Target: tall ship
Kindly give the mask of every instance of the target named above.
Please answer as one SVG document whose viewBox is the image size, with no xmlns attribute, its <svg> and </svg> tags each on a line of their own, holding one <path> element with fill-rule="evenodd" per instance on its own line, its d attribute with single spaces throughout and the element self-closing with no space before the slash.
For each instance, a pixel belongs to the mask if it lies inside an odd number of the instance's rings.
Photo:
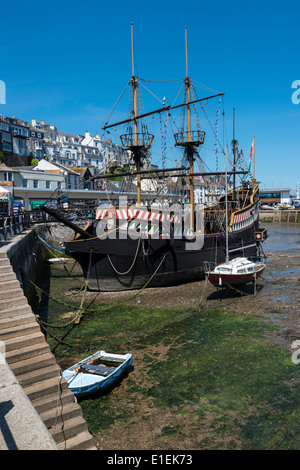
<svg viewBox="0 0 300 470">
<path fill-rule="evenodd" d="M 220 103 L 223 93 L 218 93 L 200 98 L 195 95 L 192 80 L 188 74 L 187 51 L 187 33 L 185 29 L 186 61 L 186 75 L 182 83 L 183 101 L 176 105 L 167 105 L 164 101 L 162 107 L 146 113 L 140 107 L 140 79 L 135 75 L 134 62 L 132 58 L 132 74 L 129 84 L 131 94 L 129 119 L 111 124 L 105 123 L 103 130 L 125 126 L 125 132 L 120 136 L 122 145 L 131 157 L 133 167 L 118 174 L 126 184 L 133 179 L 136 183 L 136 194 L 129 200 L 122 198 L 115 204 L 99 205 L 85 227 L 70 220 L 66 211 L 43 206 L 45 212 L 74 230 L 75 238 L 65 242 L 65 252 L 81 265 L 89 290 L 99 291 L 115 291 L 167 286 L 203 279 L 207 262 L 221 263 L 225 261 L 226 251 L 226 237 L 229 257 L 243 256 L 248 257 L 257 256 L 261 250 L 261 245 L 266 237 L 266 230 L 259 227 L 259 187 L 254 177 L 250 176 L 245 164 L 241 165 L 241 154 L 234 133 L 232 143 L 232 168 L 226 174 L 230 184 L 226 195 L 222 190 L 215 202 L 208 206 L 195 200 L 195 183 L 201 178 L 204 183 L 208 181 L 219 188 L 225 179 L 225 171 L 206 171 L 201 152 L 207 136 L 197 117 L 197 105 L 206 105 L 214 100 Z M 180 111 L 181 123 L 174 135 L 174 142 L 182 157 L 179 165 L 167 169 L 164 162 L 161 168 L 145 168 L 144 164 L 153 147 L 154 135 L 148 132 L 146 118 L 156 116 L 171 116 L 176 110 Z M 174 199 L 170 197 L 165 184 L 167 180 L 184 182 L 185 190 Z M 146 201 L 142 189 L 144 182 L 154 182 L 158 193 Z M 113 180 L 116 175 L 100 175 L 103 181 Z M 229 151 L 220 145 L 223 155 Z M 214 131 L 216 143 L 220 144 L 218 137 Z M 197 162 L 200 172 L 195 168 Z"/>
</svg>

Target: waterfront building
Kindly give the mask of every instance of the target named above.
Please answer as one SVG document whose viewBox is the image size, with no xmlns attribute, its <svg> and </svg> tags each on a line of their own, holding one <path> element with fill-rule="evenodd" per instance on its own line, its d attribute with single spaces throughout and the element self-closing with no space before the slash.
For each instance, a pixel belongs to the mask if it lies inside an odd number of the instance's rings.
<svg viewBox="0 0 300 470">
<path fill-rule="evenodd" d="M 11 154 L 12 152 L 12 139 L 11 128 L 10 123 L 5 120 L 6 119 L 0 116 L 0 152 L 3 152 L 4 156 L 6 154 Z"/>
<path fill-rule="evenodd" d="M 18 171 L 16 168 L 12 168 L 8 166 L 3 163 L 0 163 L 0 185 L 3 186 L 14 186 L 15 178 L 15 174 L 19 172 Z"/>
<path fill-rule="evenodd" d="M 5 120 L 10 124 L 12 137 L 12 153 L 18 155 L 22 157 L 28 157 L 30 154 L 29 137 L 30 139 L 30 128 L 28 122 L 20 120 L 15 116 L 11 117 L 5 117 Z"/>
<path fill-rule="evenodd" d="M 53 125 L 51 125 L 43 120 L 39 122 L 37 122 L 36 118 L 33 118 L 31 122 L 32 127 L 33 127 L 38 130 L 43 132 L 45 142 L 51 143 L 52 142 L 56 142 L 58 133 L 57 128 Z"/>
<path fill-rule="evenodd" d="M 109 137 L 105 142 L 106 159 L 107 165 L 106 169 L 111 171 L 117 168 L 125 167 L 126 168 L 134 168 L 134 163 L 130 151 L 126 150 L 120 145 L 113 143 Z"/>
<path fill-rule="evenodd" d="M 260 189 L 260 197 L 262 204 L 273 205 L 281 204 L 284 205 L 290 205 L 292 201 L 291 198 L 290 191 L 291 193 L 291 188 L 272 188 L 270 189 Z"/>
<path fill-rule="evenodd" d="M 64 174 L 60 172 L 55 173 L 50 171 L 37 171 L 32 167 L 23 167 L 17 167 L 18 173 L 15 173 L 14 178 L 14 186 L 17 188 L 27 189 L 29 194 L 33 194 L 35 190 L 39 190 L 43 189 L 50 190 L 49 195 L 58 188 L 65 189 L 66 179 Z"/>
<path fill-rule="evenodd" d="M 72 190 L 80 188 L 80 177 L 79 173 L 68 167 L 63 165 L 58 162 L 50 162 L 45 159 L 41 159 L 32 169 L 37 175 L 36 179 L 39 178 L 38 174 L 42 172 L 46 172 L 55 174 L 59 174 L 63 176 L 63 181 L 61 184 L 61 189 L 68 189 Z"/>
<path fill-rule="evenodd" d="M 55 141 L 51 142 L 45 142 L 45 159 L 49 160 L 47 161 L 59 162 L 61 158 L 61 145 L 59 142 Z"/>
<path fill-rule="evenodd" d="M 102 140 L 100 135 L 91 136 L 89 131 L 85 131 L 85 136 L 82 136 L 82 140 L 81 142 L 83 150 L 84 159 L 89 166 L 94 166 L 97 173 L 106 171 L 107 165 L 107 156 L 105 144 Z"/>
<path fill-rule="evenodd" d="M 59 163 L 63 165 L 74 166 L 81 166 L 82 157 L 81 140 L 80 136 L 70 133 L 63 132 L 59 132 L 57 137 L 57 141 L 59 142 L 61 147 L 60 150 L 60 154 Z"/>
<path fill-rule="evenodd" d="M 93 190 L 94 188 L 94 183 L 92 179 L 91 181 L 91 177 L 94 176 L 94 168 L 92 167 L 88 167 L 82 166 L 80 167 L 73 167 L 72 170 L 79 174 L 80 185 L 80 189 L 84 189 Z"/>
<path fill-rule="evenodd" d="M 40 160 L 40 159 L 44 158 L 45 154 L 44 136 L 45 136 L 44 132 L 40 129 L 35 127 L 32 125 L 30 125 L 30 138 L 29 143 L 30 151 L 30 155 L 35 158 Z"/>
</svg>

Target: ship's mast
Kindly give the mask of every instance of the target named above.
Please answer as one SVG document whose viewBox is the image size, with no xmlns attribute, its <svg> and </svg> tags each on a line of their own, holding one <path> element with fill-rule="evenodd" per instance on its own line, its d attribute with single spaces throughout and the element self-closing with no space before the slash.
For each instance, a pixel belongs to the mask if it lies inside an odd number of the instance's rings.
<svg viewBox="0 0 300 470">
<path fill-rule="evenodd" d="M 185 27 L 185 40 L 186 62 L 186 77 L 184 81 L 185 85 L 186 93 L 187 119 L 187 130 L 180 132 L 173 137 L 175 137 L 176 145 L 185 148 L 185 154 L 188 160 L 190 172 L 189 173 L 190 204 L 190 229 L 194 232 L 195 226 L 194 211 L 195 207 L 194 200 L 194 155 L 196 152 L 196 148 L 204 143 L 205 132 L 199 130 L 195 131 L 192 131 L 191 126 L 191 86 L 192 82 L 188 75 L 188 67 L 187 44 L 187 27 Z"/>
<path fill-rule="evenodd" d="M 124 147 L 132 152 L 136 167 L 137 175 L 137 205 L 141 205 L 141 158 L 147 150 L 151 147 L 154 136 L 144 132 L 138 133 L 138 79 L 135 75 L 134 65 L 133 30 L 133 24 L 131 21 L 131 35 L 132 69 L 132 78 L 131 76 L 130 84 L 133 90 L 133 112 L 134 130 L 133 134 L 125 134 L 121 136 L 121 141 Z"/>
<path fill-rule="evenodd" d="M 134 115 L 135 119 L 138 115 L 137 96 L 137 90 L 138 86 L 137 79 L 135 76 L 134 65 L 134 51 L 133 44 L 134 46 L 133 33 L 133 24 L 131 21 L 131 31 L 132 65 L 132 74 L 131 83 L 134 93 Z M 139 174 L 137 176 L 137 205 L 141 205 L 141 175 Z M 138 145 L 138 123 L 136 118 L 134 122 L 134 146 L 137 147 Z M 139 157 L 136 161 L 136 168 L 138 172 L 140 171 L 140 161 Z"/>
<path fill-rule="evenodd" d="M 186 74 L 185 83 L 187 94 L 187 136 L 188 142 L 191 142 L 191 114 L 190 103 L 191 99 L 190 92 L 191 81 L 188 75 L 188 66 L 187 43 L 187 28 L 185 25 L 185 39 L 186 61 Z M 194 176 L 189 176 L 190 196 L 190 227 L 193 232 L 194 230 Z M 190 167 L 190 173 L 194 173 L 194 161 L 193 152 L 189 151 L 187 155 Z"/>
<path fill-rule="evenodd" d="M 228 235 L 228 182 L 227 165 L 227 161 L 228 157 L 227 153 L 228 151 L 227 146 L 226 144 L 225 159 L 225 204 L 226 224 L 225 232 L 226 242 L 226 254 L 225 261 L 227 265 L 229 261 L 229 254 Z"/>
<path fill-rule="evenodd" d="M 233 172 L 237 171 L 236 170 L 236 146 L 237 142 L 235 138 L 235 109 L 233 109 L 233 139 L 232 143 L 233 147 Z M 233 177 L 233 202 L 235 208 L 236 206 L 236 176 L 234 172 Z"/>
</svg>

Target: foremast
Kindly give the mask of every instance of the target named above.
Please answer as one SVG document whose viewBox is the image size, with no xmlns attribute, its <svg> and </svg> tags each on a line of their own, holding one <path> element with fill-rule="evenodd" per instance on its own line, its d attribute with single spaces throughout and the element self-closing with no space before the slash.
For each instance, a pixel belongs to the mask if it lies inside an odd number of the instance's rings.
<svg viewBox="0 0 300 470">
<path fill-rule="evenodd" d="M 134 126 L 133 133 L 130 132 L 126 134 L 120 136 L 123 147 L 131 151 L 135 163 L 137 174 L 137 206 L 141 206 L 141 175 L 142 159 L 146 152 L 151 148 L 154 136 L 150 134 L 145 130 L 142 132 L 138 132 L 138 84 L 138 77 L 135 76 L 134 64 L 133 41 L 133 23 L 131 23 L 131 37 L 132 59 L 132 76 L 129 82 L 132 88 L 133 92 L 133 120 Z"/>
</svg>

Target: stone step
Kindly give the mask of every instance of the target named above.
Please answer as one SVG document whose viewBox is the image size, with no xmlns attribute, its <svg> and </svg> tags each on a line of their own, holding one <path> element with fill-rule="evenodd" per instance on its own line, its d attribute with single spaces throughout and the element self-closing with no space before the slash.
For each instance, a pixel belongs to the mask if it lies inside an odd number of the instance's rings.
<svg viewBox="0 0 300 470">
<path fill-rule="evenodd" d="M 19 289 L 12 295 L 8 296 L 5 298 L 0 298 L 0 310 L 7 308 L 13 307 L 17 305 L 21 305 L 27 304 L 28 306 L 28 302 L 23 292 Z"/>
<path fill-rule="evenodd" d="M 0 270 L 0 284 L 6 283 L 7 281 L 12 280 L 17 280 L 16 275 L 13 271 L 9 273 L 6 273 L 2 274 Z"/>
<path fill-rule="evenodd" d="M 75 403 L 75 398 L 72 392 L 67 388 L 58 395 L 57 390 L 53 393 L 49 393 L 49 394 L 42 397 L 31 400 L 34 407 L 39 414 L 41 414 L 51 410 L 53 411 L 53 415 L 55 415 L 57 406 L 65 405 L 68 403 Z"/>
<path fill-rule="evenodd" d="M 88 431 L 86 421 L 80 416 L 72 418 L 63 423 L 59 423 L 55 428 L 49 430 L 56 443 L 58 444 L 77 435 L 82 432 Z"/>
<path fill-rule="evenodd" d="M 4 265 L 0 265 L 0 273 L 3 274 L 10 273 L 14 273 L 12 266 L 9 264 L 2 264 Z"/>
<path fill-rule="evenodd" d="M 60 375 L 60 368 L 56 365 L 58 364 L 52 364 L 52 365 L 41 368 L 36 369 L 36 370 L 20 374 L 19 374 L 17 378 L 24 388 L 25 387 L 32 385 L 38 382 L 57 377 L 57 379 Z"/>
<path fill-rule="evenodd" d="M 20 288 L 20 284 L 18 280 L 14 279 L 10 280 L 5 281 L 7 282 L 0 282 L 0 292 L 1 292 L 10 288 L 14 288 L 15 289 Z"/>
<path fill-rule="evenodd" d="M 5 252 L 0 252 L 0 340 L 5 342 L 5 358 L 33 405 L 58 445 L 59 449 L 78 450 L 97 450 L 95 442 L 88 430 L 86 422 L 83 417 L 82 410 L 75 397 L 68 387 L 67 383 L 61 375 L 62 371 L 56 361 L 30 307 L 15 273 Z"/>
<path fill-rule="evenodd" d="M 66 440 L 65 442 L 58 443 L 58 446 L 59 450 L 98 450 L 96 446 L 96 444 L 91 434 L 88 432 L 83 431 L 75 436 Z"/>
<path fill-rule="evenodd" d="M 9 364 L 12 370 L 16 377 L 20 380 L 21 374 L 26 374 L 33 371 L 41 369 L 45 367 L 48 367 L 55 364 L 56 366 L 56 361 L 54 356 L 50 351 L 44 354 L 40 354 L 36 357 L 23 360 Z"/>
<path fill-rule="evenodd" d="M 36 360 L 40 354 L 50 353 L 50 348 L 48 344 L 44 341 L 34 345 L 35 346 L 29 345 L 31 346 L 23 347 L 18 349 L 6 351 L 5 357 L 9 365 L 12 365 L 13 363 L 31 358 L 34 360 Z"/>
<path fill-rule="evenodd" d="M 25 347 L 32 346 L 37 347 L 35 346 L 39 343 L 45 343 L 45 338 L 42 332 L 40 330 L 37 332 L 33 333 L 22 336 L 18 336 L 13 338 L 11 338 L 5 341 L 6 352 L 7 352 L 20 349 Z"/>
<path fill-rule="evenodd" d="M 0 291 L 0 299 L 5 299 L 13 297 L 18 294 L 18 296 L 24 295 L 24 293 L 18 284 L 18 287 L 9 288 L 9 285 L 7 288 Z"/>
<path fill-rule="evenodd" d="M 77 416 L 83 416 L 81 407 L 75 402 L 71 402 L 64 405 L 60 405 L 55 409 L 48 410 L 43 413 L 39 413 L 41 418 L 48 429 L 52 428 L 53 433 L 54 432 L 56 425 L 60 424 L 64 422 L 68 419 L 73 418 Z"/>
<path fill-rule="evenodd" d="M 30 306 L 25 304 L 23 305 L 18 305 L 13 308 L 8 308 L 0 309 L 0 318 L 5 318 L 10 317 L 12 313 L 15 313 L 16 316 L 31 313 L 32 315 L 32 310 Z"/>
<path fill-rule="evenodd" d="M 60 391 L 68 388 L 67 382 L 63 378 L 55 377 L 50 379 L 44 380 L 28 386 L 23 388 L 28 397 L 31 401 L 51 394 L 56 392 L 58 403 L 59 401 L 59 397 Z"/>
<path fill-rule="evenodd" d="M 33 314 L 31 313 L 15 316 L 12 312 L 11 315 L 3 318 L 0 315 L 0 335 L 2 329 L 5 329 L 23 325 L 32 322 L 35 318 Z"/>
<path fill-rule="evenodd" d="M 41 332 L 40 327 L 36 321 L 35 320 L 25 324 L 24 323 L 20 329 L 19 325 L 0 330 L 0 340 L 5 342 L 10 339 L 17 339 L 19 343 L 21 337 L 34 334 L 35 333 L 39 333 Z"/>
</svg>

